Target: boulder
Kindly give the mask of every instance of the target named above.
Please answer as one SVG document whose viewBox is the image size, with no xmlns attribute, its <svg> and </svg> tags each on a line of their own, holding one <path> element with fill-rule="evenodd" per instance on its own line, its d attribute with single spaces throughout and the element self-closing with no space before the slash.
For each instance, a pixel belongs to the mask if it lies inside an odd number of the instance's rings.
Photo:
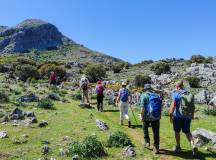
<svg viewBox="0 0 216 160">
<path fill-rule="evenodd" d="M 105 122 L 98 119 L 96 119 L 96 126 L 100 129 L 104 131 L 104 130 L 108 130 L 109 128 L 107 124 Z"/>
<path fill-rule="evenodd" d="M 214 107 L 216 107 L 216 96 L 214 96 L 214 98 L 210 100 L 211 101 L 207 104 Z"/>
<path fill-rule="evenodd" d="M 41 128 L 45 127 L 49 124 L 48 123 L 47 121 L 44 121 L 40 122 L 38 126 Z"/>
<path fill-rule="evenodd" d="M 28 117 L 25 121 L 26 124 L 29 125 L 35 123 L 37 123 L 38 122 L 36 118 L 37 117 Z"/>
<path fill-rule="evenodd" d="M 74 155 L 72 158 L 72 160 L 79 160 L 80 159 L 78 155 Z"/>
<path fill-rule="evenodd" d="M 49 149 L 48 145 L 44 145 L 41 150 L 41 151 L 43 155 L 47 155 L 49 153 L 50 147 Z"/>
<path fill-rule="evenodd" d="M 25 102 L 35 102 L 39 100 L 39 97 L 32 93 L 27 93 L 27 94 L 19 98 L 18 101 Z"/>
<path fill-rule="evenodd" d="M 60 101 L 61 99 L 59 95 L 55 93 L 49 93 L 46 98 L 52 99 L 53 100 Z"/>
<path fill-rule="evenodd" d="M 133 157 L 136 156 L 136 153 L 134 148 L 130 146 L 126 147 L 123 149 L 122 154 L 123 158 Z"/>
<path fill-rule="evenodd" d="M 6 131 L 0 131 L 0 139 L 7 138 L 8 138 L 8 135 Z"/>
<path fill-rule="evenodd" d="M 80 108 L 87 109 L 93 109 L 93 107 L 89 104 L 83 103 L 79 105 Z"/>
<path fill-rule="evenodd" d="M 19 120 L 24 118 L 24 114 L 22 110 L 18 108 L 15 108 L 11 113 L 9 116 L 11 120 Z"/>
<path fill-rule="evenodd" d="M 197 141 L 197 145 L 200 146 L 205 144 L 209 142 L 211 142 L 214 146 L 216 143 L 216 133 L 213 132 L 205 129 L 200 128 L 199 130 L 199 128 L 197 129 L 196 130 L 192 132 L 193 137 L 196 139 L 198 139 Z"/>
</svg>

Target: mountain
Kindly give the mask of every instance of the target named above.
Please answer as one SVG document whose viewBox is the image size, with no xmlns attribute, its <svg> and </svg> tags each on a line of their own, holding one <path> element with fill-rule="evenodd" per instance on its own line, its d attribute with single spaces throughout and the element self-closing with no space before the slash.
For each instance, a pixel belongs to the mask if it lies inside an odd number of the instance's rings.
<svg viewBox="0 0 216 160">
<path fill-rule="evenodd" d="M 62 34 L 55 25 L 45 21 L 37 19 L 28 19 L 13 27 L 0 26 L 0 54 L 5 54 L 28 53 L 34 51 L 40 53 L 41 57 L 50 59 L 55 60 L 75 61 L 79 61 L 86 62 L 84 61 L 92 62 L 110 64 L 117 62 L 122 61 L 122 60 L 103 54 L 94 51 L 87 48 L 82 45 L 76 43 Z"/>
</svg>

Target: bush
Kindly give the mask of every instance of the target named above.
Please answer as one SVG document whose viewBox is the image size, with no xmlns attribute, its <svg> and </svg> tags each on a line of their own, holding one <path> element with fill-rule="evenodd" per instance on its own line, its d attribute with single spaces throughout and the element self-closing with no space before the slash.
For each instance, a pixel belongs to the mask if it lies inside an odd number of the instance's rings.
<svg viewBox="0 0 216 160">
<path fill-rule="evenodd" d="M 134 146 L 128 136 L 124 132 L 118 131 L 114 133 L 110 135 L 110 136 L 107 142 L 107 146 L 110 147 L 121 147 L 130 146 Z"/>
<path fill-rule="evenodd" d="M 144 84 L 147 83 L 151 83 L 151 78 L 149 76 L 143 75 L 136 75 L 134 81 L 136 87 L 140 87 L 143 88 Z"/>
<path fill-rule="evenodd" d="M 82 96 L 80 91 L 78 92 L 77 92 L 74 94 L 72 94 L 72 99 L 77 100 L 82 100 Z"/>
<path fill-rule="evenodd" d="M 16 76 L 18 76 L 20 80 L 25 81 L 29 78 L 39 79 L 40 77 L 40 76 L 39 72 L 38 72 L 36 67 L 28 64 L 23 64 L 25 65 L 20 65 L 16 66 L 16 68 L 15 72 Z"/>
<path fill-rule="evenodd" d="M 162 112 L 162 115 L 167 117 L 168 115 L 169 117 L 169 109 L 168 108 L 164 108 Z"/>
<path fill-rule="evenodd" d="M 124 67 L 124 63 L 115 63 L 117 64 L 113 64 L 112 69 L 114 73 L 120 73 L 121 71 Z"/>
<path fill-rule="evenodd" d="M 190 87 L 194 88 L 198 88 L 199 87 L 200 79 L 199 78 L 195 76 L 190 76 L 192 77 L 187 77 L 186 79 L 189 83 Z"/>
<path fill-rule="evenodd" d="M 106 71 L 103 65 L 97 64 L 91 64 L 87 66 L 85 70 L 85 72 L 91 82 L 95 82 L 100 79 L 102 79 L 106 77 Z"/>
<path fill-rule="evenodd" d="M 36 66 L 36 62 L 28 58 L 24 57 L 18 57 L 17 59 L 17 63 L 22 65 L 23 64 L 28 64 L 34 66 Z"/>
<path fill-rule="evenodd" d="M 60 79 L 63 79 L 66 75 L 66 69 L 62 66 L 52 63 L 47 63 L 49 64 L 44 64 L 39 68 L 39 72 L 42 78 L 48 77 L 49 78 L 51 71 L 54 71 Z"/>
<path fill-rule="evenodd" d="M 193 55 L 192 57 L 191 55 L 190 61 L 189 59 L 190 63 L 213 63 L 213 57 L 207 57 L 207 58 L 201 55 Z"/>
<path fill-rule="evenodd" d="M 203 114 L 210 115 L 216 116 L 216 109 L 215 108 L 211 108 L 207 107 L 209 108 L 205 108 L 203 112 L 205 113 Z"/>
<path fill-rule="evenodd" d="M 54 105 L 51 100 L 47 98 L 45 98 L 41 99 L 38 103 L 38 107 L 40 108 L 49 109 L 54 109 Z"/>
<path fill-rule="evenodd" d="M 6 91 L 0 91 L 0 102 L 9 102 L 9 95 L 6 93 L 4 92 Z"/>
<path fill-rule="evenodd" d="M 71 143 L 68 147 L 68 156 L 78 155 L 84 158 L 93 158 L 105 156 L 106 154 L 105 150 L 101 142 L 97 140 L 97 137 L 95 136 L 90 136 L 86 137 L 82 143 L 81 143 L 77 141 Z"/>
<path fill-rule="evenodd" d="M 164 62 L 158 62 L 156 63 L 151 65 L 151 70 L 155 72 L 156 75 L 161 75 L 163 73 L 169 73 L 170 71 L 170 67 L 168 63 Z"/>
</svg>

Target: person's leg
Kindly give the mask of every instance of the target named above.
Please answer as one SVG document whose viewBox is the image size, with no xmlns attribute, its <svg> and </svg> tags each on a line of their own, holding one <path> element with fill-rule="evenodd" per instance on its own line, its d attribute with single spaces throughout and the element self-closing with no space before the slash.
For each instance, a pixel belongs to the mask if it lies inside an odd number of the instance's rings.
<svg viewBox="0 0 216 160">
<path fill-rule="evenodd" d="M 123 125 L 124 113 L 124 112 L 123 108 L 124 110 L 123 105 L 121 101 L 119 104 L 120 118 L 120 125 Z"/>
<path fill-rule="evenodd" d="M 185 133 L 186 136 L 188 141 L 191 146 L 193 154 L 193 156 L 196 156 L 196 154 L 198 150 L 196 146 L 194 144 L 193 137 L 190 131 L 191 119 L 187 118 L 185 118 L 183 122 L 183 129 L 182 127 L 183 133 Z"/>
<path fill-rule="evenodd" d="M 181 118 L 173 118 L 173 127 L 175 134 L 176 145 L 173 149 L 175 153 L 180 153 L 181 152 L 180 141 L 180 132 L 182 128 L 182 124 L 181 120 L 182 122 Z"/>
<path fill-rule="evenodd" d="M 101 100 L 101 110 L 103 113 L 103 99 L 104 97 L 102 95 Z"/>
<path fill-rule="evenodd" d="M 147 147 L 151 146 L 150 145 L 150 141 L 148 129 L 149 125 L 149 122 L 148 121 L 144 121 L 143 124 L 144 140 L 145 145 L 149 145 Z"/>
<path fill-rule="evenodd" d="M 128 121 L 128 127 L 130 128 L 131 127 L 131 123 L 128 113 L 128 108 L 129 106 L 127 102 L 124 104 L 125 120 L 126 118 Z"/>
<path fill-rule="evenodd" d="M 100 100 L 98 95 L 97 97 L 97 109 L 99 112 L 100 108 Z"/>
<path fill-rule="evenodd" d="M 85 94 L 83 89 L 82 91 L 82 103 L 86 102 L 85 101 Z"/>
<path fill-rule="evenodd" d="M 88 90 L 84 91 L 87 92 L 85 94 L 87 102 L 88 103 L 89 103 Z"/>
<path fill-rule="evenodd" d="M 159 120 L 155 120 L 157 121 L 153 121 L 151 122 L 152 128 L 154 139 L 154 146 L 158 151 L 159 149 L 159 143 L 160 141 L 159 136 L 160 122 Z"/>
</svg>

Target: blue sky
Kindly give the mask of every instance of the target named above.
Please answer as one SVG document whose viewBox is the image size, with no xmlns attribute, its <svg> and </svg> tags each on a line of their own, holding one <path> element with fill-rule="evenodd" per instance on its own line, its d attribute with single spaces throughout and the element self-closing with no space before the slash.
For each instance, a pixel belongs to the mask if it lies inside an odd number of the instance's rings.
<svg viewBox="0 0 216 160">
<path fill-rule="evenodd" d="M 30 18 L 36 18 L 48 21 L 56 25 L 62 33 L 77 42 L 84 45 L 89 48 L 98 51 L 126 60 L 132 63 L 139 62 L 146 59 L 151 59 L 155 60 L 168 57 L 179 57 L 188 58 L 194 54 L 201 54 L 207 56 L 216 56 L 216 0 L 0 0 L 1 4 L 0 17 L 0 25 L 4 25 L 13 26 L 25 19 Z"/>
</svg>

